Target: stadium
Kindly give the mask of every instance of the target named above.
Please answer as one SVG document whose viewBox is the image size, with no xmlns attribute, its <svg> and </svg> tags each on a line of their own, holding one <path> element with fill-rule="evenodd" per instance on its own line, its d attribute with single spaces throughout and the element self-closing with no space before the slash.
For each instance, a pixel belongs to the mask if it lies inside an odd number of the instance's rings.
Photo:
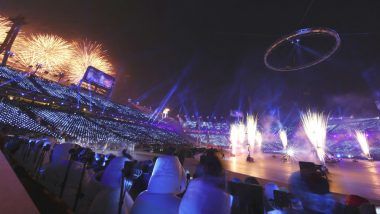
<svg viewBox="0 0 380 214">
<path fill-rule="evenodd" d="M 324 93 L 323 99 L 331 99 L 323 110 L 315 110 L 323 104 L 315 94 L 328 92 L 328 86 L 303 86 L 299 89 L 277 84 L 279 80 L 290 79 L 297 82 L 302 79 L 283 73 L 306 72 L 321 65 L 326 69 L 345 43 L 347 34 L 325 27 L 304 27 L 287 34 L 283 33 L 266 46 L 261 64 L 269 73 L 253 76 L 263 82 L 244 85 L 244 79 L 251 80 L 241 67 L 231 88 L 216 95 L 221 97 L 210 114 L 206 113 L 209 95 L 206 89 L 204 103 L 197 105 L 196 97 L 203 93 L 201 83 L 192 85 L 188 81 L 199 76 L 191 76 L 191 72 L 207 51 L 192 58 L 173 81 L 165 80 L 157 86 L 151 86 L 140 98 L 124 100 L 129 96 L 119 84 L 124 78 L 116 70 L 103 44 L 89 40 L 65 39 L 59 35 L 42 32 L 27 32 L 28 17 L 20 16 L 8 17 L 0 15 L 0 97 L 0 138 L 1 148 L 0 161 L 3 178 L 0 182 L 1 198 L 9 205 L 0 207 L 6 213 L 195 213 L 379 213 L 380 185 L 378 177 L 380 166 L 380 117 L 371 110 L 379 110 L 376 76 L 372 70 L 363 72 L 373 97 L 362 99 L 372 104 L 372 109 L 358 101 L 350 106 L 340 97 Z M 141 104 L 141 100 L 149 100 L 164 86 L 169 88 L 151 108 Z M 301 22 L 303 22 L 314 2 L 310 0 Z M 316 74 L 302 74 L 304 79 L 316 79 Z M 213 82 L 206 78 L 206 88 L 213 88 Z M 144 51 L 143 59 L 153 53 L 158 50 Z M 216 116 L 217 108 L 222 109 L 226 105 L 228 109 Z M 274 80 L 280 89 L 271 89 Z M 256 98 L 252 98 L 247 91 L 254 91 Z M 347 80 L 348 88 L 356 83 Z M 251 34 L 258 37 L 268 37 L 260 34 Z"/>
</svg>

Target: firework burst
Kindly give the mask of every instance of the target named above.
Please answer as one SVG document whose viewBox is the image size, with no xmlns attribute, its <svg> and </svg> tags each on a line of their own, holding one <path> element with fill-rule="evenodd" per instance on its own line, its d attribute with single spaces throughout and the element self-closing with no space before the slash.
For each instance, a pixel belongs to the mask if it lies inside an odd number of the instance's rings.
<svg viewBox="0 0 380 214">
<path fill-rule="evenodd" d="M 356 137 L 356 138 L 360 146 L 363 153 L 366 157 L 366 158 L 370 159 L 371 157 L 369 151 L 369 147 L 367 139 L 365 133 L 361 131 L 357 130 L 355 131 Z"/>
<path fill-rule="evenodd" d="M 42 68 L 45 72 L 43 77 L 48 77 L 45 75 L 57 77 L 60 73 L 65 71 L 67 67 L 67 63 L 72 59 L 73 55 L 73 50 L 72 45 L 60 37 L 55 35 L 43 34 L 36 34 L 28 37 L 23 37 L 20 41 L 15 44 L 14 48 L 16 64 L 18 64 L 21 68 L 25 70 L 33 68 L 35 69 Z"/>
<path fill-rule="evenodd" d="M 0 44 L 2 44 L 5 39 L 8 32 L 10 28 L 11 24 L 12 23 L 8 20 L 9 19 L 0 15 Z"/>
<path fill-rule="evenodd" d="M 116 73 L 114 73 L 112 65 L 107 58 L 106 50 L 105 52 L 101 45 L 95 42 L 91 42 L 86 40 L 79 42 L 73 42 L 72 45 L 74 48 L 74 58 L 70 62 L 68 77 L 73 83 L 77 83 L 83 76 L 88 66 L 92 66 L 112 76 Z"/>
<path fill-rule="evenodd" d="M 307 113 L 302 115 L 301 118 L 304 130 L 311 144 L 312 144 L 316 151 L 318 157 L 320 161 L 324 164 L 325 162 L 325 146 L 326 142 L 327 126 L 328 121 L 326 117 L 321 113 L 316 113 L 309 111 Z"/>
</svg>

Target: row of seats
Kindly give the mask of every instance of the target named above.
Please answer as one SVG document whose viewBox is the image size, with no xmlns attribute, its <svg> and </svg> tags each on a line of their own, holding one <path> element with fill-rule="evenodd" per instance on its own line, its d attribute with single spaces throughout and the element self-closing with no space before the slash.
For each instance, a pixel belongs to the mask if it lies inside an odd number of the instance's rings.
<svg viewBox="0 0 380 214">
<path fill-rule="evenodd" d="M 145 173 L 140 169 L 142 163 L 138 163 L 125 156 L 110 158 L 102 170 L 94 170 L 90 163 L 96 161 L 96 155 L 90 150 L 70 143 L 58 144 L 52 144 L 49 139 L 28 140 L 24 139 L 13 139 L 8 142 L 6 147 L 10 156 L 53 195 L 60 198 L 77 213 L 178 213 L 180 209 L 182 213 L 192 213 L 198 209 L 204 209 L 205 203 L 200 200 L 194 204 L 194 197 L 200 197 L 200 188 L 211 193 L 215 192 L 219 201 L 226 205 L 223 209 L 229 210 L 229 197 L 221 190 L 211 187 L 203 182 L 194 181 L 187 187 L 188 182 L 185 171 L 177 157 L 173 156 L 162 156 L 157 159 L 152 170 L 148 174 L 148 179 L 141 179 Z M 138 184 L 138 179 L 147 181 L 145 187 Z M 177 196 L 183 193 L 187 188 L 188 192 L 181 198 Z M 202 204 L 197 207 L 198 202 Z"/>
<path fill-rule="evenodd" d="M 174 214 L 215 213 L 225 214 L 232 213 L 328 213 L 375 213 L 374 206 L 362 201 L 358 202 L 358 197 L 351 197 L 349 206 L 342 205 L 329 193 L 328 182 L 323 167 L 306 162 L 300 162 L 300 172 L 294 173 L 290 179 L 289 191 L 280 188 L 273 183 L 268 183 L 263 188 L 255 178 L 249 177 L 243 182 L 236 178 L 229 181 L 225 180 L 223 167 L 213 151 L 207 151 L 202 155 L 193 179 L 184 169 L 178 158 L 174 156 L 164 155 L 159 157 L 154 161 L 136 162 L 131 156 L 124 152 L 123 156 L 118 157 L 95 154 L 89 149 L 71 143 L 55 144 L 49 139 L 28 140 L 24 139 L 13 139 L 8 141 L 6 148 L 9 155 L 52 194 L 60 198 L 77 213 L 131 213 L 135 214 L 156 213 Z"/>
<path fill-rule="evenodd" d="M 108 128 L 111 129 L 117 133 L 131 139 L 135 142 L 153 143 L 157 143 L 168 142 L 176 144 L 180 144 L 184 143 L 182 138 L 176 133 L 152 127 L 148 125 L 140 125 L 129 123 L 124 122 L 107 120 L 103 119 L 97 119 L 93 118 L 91 120 Z"/>
<path fill-rule="evenodd" d="M 90 121 L 82 116 L 78 114 L 71 114 L 64 112 L 55 111 L 46 109 L 37 108 L 33 108 L 32 111 L 34 113 L 45 121 L 51 124 L 62 132 L 83 142 L 90 142 L 94 144 L 101 142 L 107 142 L 111 143 L 118 144 L 126 143 L 126 140 L 118 136 L 98 125 Z"/>
<path fill-rule="evenodd" d="M 13 70 L 8 68 L 9 67 L 0 66 L 0 77 L 1 77 L 8 80 L 7 83 L 9 84 L 14 83 L 18 85 L 19 87 L 28 91 L 36 92 L 41 93 L 41 92 L 28 78 L 28 73 L 17 72 Z"/>
<path fill-rule="evenodd" d="M 34 132 L 45 135 L 56 136 L 58 135 L 54 133 L 48 129 L 41 125 L 31 118 L 26 114 L 19 108 L 6 102 L 7 101 L 3 101 L 1 102 L 0 103 L 0 123 L 10 125 L 8 126 L 22 130 L 26 130 Z"/>
<path fill-rule="evenodd" d="M 47 94 L 55 98 L 61 99 L 64 101 L 70 99 L 74 100 L 80 104 L 90 106 L 94 105 L 101 109 L 110 109 L 116 113 L 124 115 L 124 116 L 136 119 L 147 119 L 148 117 L 140 112 L 127 106 L 116 104 L 105 98 L 100 97 L 94 93 L 91 95 L 82 91 L 78 91 L 69 87 L 61 85 L 57 83 L 34 76 L 29 76 L 29 74 L 25 72 L 19 72 L 11 69 L 7 67 L 1 66 L 0 69 L 0 77 L 5 79 L 6 84 L 17 84 L 21 88 L 33 92 L 42 93 L 38 86 L 44 90 Z"/>
<path fill-rule="evenodd" d="M 52 144 L 50 139 L 27 140 L 18 138 L 9 140 L 6 146 L 9 155 L 18 165 L 22 167 L 53 196 L 61 199 L 77 213 L 118 213 L 119 202 L 122 171 L 125 161 L 132 161 L 125 157 L 113 157 L 98 163 L 99 159 L 94 158 L 100 154 L 95 155 L 90 149 L 79 147 L 78 145 L 69 143 L 59 144 Z M 133 202 L 132 198 L 126 193 L 121 213 L 126 213 Z M 93 167 L 94 165 L 103 166 L 100 168 Z"/>
</svg>

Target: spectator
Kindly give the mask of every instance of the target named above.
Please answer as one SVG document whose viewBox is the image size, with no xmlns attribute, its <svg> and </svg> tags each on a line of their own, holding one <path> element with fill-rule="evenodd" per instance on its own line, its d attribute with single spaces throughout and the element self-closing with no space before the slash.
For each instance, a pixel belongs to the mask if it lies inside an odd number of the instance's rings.
<svg viewBox="0 0 380 214">
<path fill-rule="evenodd" d="M 226 214 L 230 213 L 230 195 L 224 192 L 225 182 L 225 174 L 223 166 L 219 159 L 216 155 L 214 151 L 209 151 L 204 155 L 202 156 L 199 164 L 197 167 L 197 174 L 195 179 L 191 181 L 185 194 L 181 202 L 179 213 L 182 214 L 201 213 L 199 214 L 215 213 Z"/>
<path fill-rule="evenodd" d="M 324 214 L 334 213 L 334 209 L 337 204 L 334 199 L 332 195 L 329 191 L 329 184 L 327 179 L 321 176 L 317 173 L 312 173 L 306 174 L 301 176 L 300 172 L 296 172 L 291 175 L 289 185 L 290 192 L 296 197 L 300 199 L 304 208 L 306 212 L 311 213 L 326 213 Z"/>
<path fill-rule="evenodd" d="M 200 157 L 200 162 L 197 167 L 194 176 L 194 178 L 202 178 L 207 180 L 217 186 L 223 189 L 225 188 L 225 172 L 222 164 L 220 160 L 216 154 L 214 150 L 207 150 L 205 154 Z"/>
</svg>

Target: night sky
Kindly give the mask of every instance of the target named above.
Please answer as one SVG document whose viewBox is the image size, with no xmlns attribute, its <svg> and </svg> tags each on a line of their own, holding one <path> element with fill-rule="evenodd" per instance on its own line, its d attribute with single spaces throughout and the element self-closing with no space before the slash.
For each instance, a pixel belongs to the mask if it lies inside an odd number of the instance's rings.
<svg viewBox="0 0 380 214">
<path fill-rule="evenodd" d="M 194 114 L 219 116 L 228 114 L 231 109 L 240 109 L 246 112 L 264 112 L 276 108 L 285 111 L 313 108 L 326 111 L 334 115 L 378 115 L 373 95 L 380 87 L 380 1 L 327 1 L 319 0 L 269 1 L 248 1 L 251 3 L 239 3 L 235 1 L 193 1 L 99 0 L 94 1 L 70 0 L 0 0 L 0 14 L 10 16 L 21 14 L 25 16 L 28 22 L 24 30 L 30 32 L 38 32 L 58 34 L 68 40 L 85 38 L 100 42 L 107 50 L 118 73 L 113 99 L 124 104 L 129 98 L 140 101 L 142 105 L 157 107 L 173 86 L 178 85 L 167 105 L 176 112 Z M 269 45 L 281 36 L 304 27 L 330 27 L 340 34 L 342 41 L 341 47 L 330 59 L 318 65 L 305 70 L 286 72 L 271 71 L 265 67 L 263 60 L 264 54 Z"/>
</svg>

